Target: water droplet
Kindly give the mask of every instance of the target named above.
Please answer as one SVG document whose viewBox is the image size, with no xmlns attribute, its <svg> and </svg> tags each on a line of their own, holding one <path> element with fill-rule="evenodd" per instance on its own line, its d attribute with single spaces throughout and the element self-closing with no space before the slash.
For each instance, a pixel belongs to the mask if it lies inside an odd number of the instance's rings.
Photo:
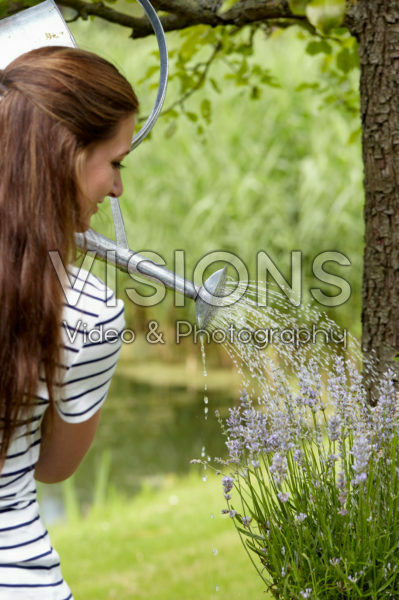
<svg viewBox="0 0 399 600">
<path fill-rule="evenodd" d="M 220 585 L 216 585 L 215 591 L 218 592 L 219 592 L 220 587 L 218 586 Z"/>
<path fill-rule="evenodd" d="M 203 368 L 203 373 L 204 377 L 207 377 L 206 360 L 206 356 L 204 340 L 202 336 L 200 336 L 200 343 L 202 360 Z"/>
<path fill-rule="evenodd" d="M 213 555 L 216 555 L 214 556 L 218 555 L 218 550 L 215 548 L 213 548 L 212 551 Z"/>
<path fill-rule="evenodd" d="M 205 482 L 207 481 L 207 477 L 205 474 L 202 478 L 202 481 Z"/>
<path fill-rule="evenodd" d="M 208 404 L 209 400 L 207 396 L 205 396 L 204 399 L 204 404 Z"/>
</svg>

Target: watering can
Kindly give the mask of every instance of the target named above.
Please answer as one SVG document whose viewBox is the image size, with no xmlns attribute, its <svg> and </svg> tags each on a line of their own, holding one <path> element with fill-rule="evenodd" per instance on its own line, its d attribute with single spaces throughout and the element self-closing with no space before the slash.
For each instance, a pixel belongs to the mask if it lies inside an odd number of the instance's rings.
<svg viewBox="0 0 399 600">
<path fill-rule="evenodd" d="M 121 209 L 117 198 L 110 198 L 115 231 L 116 242 L 91 229 L 84 233 L 75 233 L 77 246 L 84 251 L 95 253 L 95 257 L 101 260 L 113 263 L 117 268 L 125 272 L 133 272 L 152 280 L 160 282 L 194 300 L 196 304 L 196 317 L 199 327 L 206 329 L 212 320 L 215 309 L 220 306 L 226 275 L 227 266 L 215 272 L 200 286 L 170 271 L 164 267 L 140 255 L 129 248 Z M 45 0 L 44 2 L 15 14 L 0 21 L 0 68 L 3 69 L 18 56 L 34 48 L 51 45 L 78 46 L 54 0 Z M 151 23 L 157 39 L 160 55 L 160 76 L 157 94 L 154 106 L 145 124 L 132 140 L 131 150 L 135 149 L 150 132 L 161 111 L 166 93 L 168 74 L 168 57 L 165 37 L 161 23 L 149 0 L 137 0 L 144 10 Z"/>
</svg>

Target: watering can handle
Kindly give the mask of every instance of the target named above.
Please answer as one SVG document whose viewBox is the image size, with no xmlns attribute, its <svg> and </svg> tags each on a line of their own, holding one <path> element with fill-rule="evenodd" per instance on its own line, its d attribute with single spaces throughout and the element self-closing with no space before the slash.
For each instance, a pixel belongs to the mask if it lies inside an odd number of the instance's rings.
<svg viewBox="0 0 399 600">
<path fill-rule="evenodd" d="M 165 36 L 162 25 L 156 12 L 148 0 L 136 0 L 141 5 L 150 21 L 156 36 L 158 44 L 160 56 L 160 77 L 157 95 L 153 108 L 146 122 L 139 132 L 133 138 L 131 146 L 131 150 L 135 149 L 148 134 L 155 123 L 161 111 L 165 99 L 168 79 L 168 54 Z"/>
<path fill-rule="evenodd" d="M 156 121 L 161 111 L 165 99 L 168 79 L 168 55 L 165 35 L 160 21 L 157 14 L 148 0 L 137 0 L 144 10 L 151 23 L 157 39 L 160 56 L 160 76 L 158 90 L 154 106 L 146 122 L 139 132 L 133 138 L 131 146 L 131 151 L 137 147 L 149 133 Z M 110 198 L 115 231 L 115 235 L 117 246 L 127 249 L 129 248 L 123 217 L 118 198 Z"/>
</svg>

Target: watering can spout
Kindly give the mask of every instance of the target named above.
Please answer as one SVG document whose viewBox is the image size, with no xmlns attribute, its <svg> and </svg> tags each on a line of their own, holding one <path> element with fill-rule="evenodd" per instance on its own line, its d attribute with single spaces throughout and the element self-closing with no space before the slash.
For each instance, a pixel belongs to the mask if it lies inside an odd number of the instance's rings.
<svg viewBox="0 0 399 600">
<path fill-rule="evenodd" d="M 225 287 L 227 266 L 213 273 L 204 283 L 198 293 L 196 300 L 196 317 L 197 323 L 201 329 L 208 329 L 210 324 L 214 318 L 217 310 L 222 304 L 223 292 Z"/>
<path fill-rule="evenodd" d="M 89 228 L 88 232 L 75 234 L 77 246 L 83 251 L 95 253 L 97 259 L 113 264 L 121 271 L 129 273 L 136 273 L 156 282 L 161 282 L 169 288 L 175 290 L 196 302 L 196 320 L 200 329 L 208 329 L 214 315 L 221 303 L 220 299 L 223 295 L 223 290 L 226 279 L 227 266 L 215 272 L 206 280 L 202 286 L 198 286 L 192 282 L 126 247 L 121 246 L 96 231 Z"/>
</svg>

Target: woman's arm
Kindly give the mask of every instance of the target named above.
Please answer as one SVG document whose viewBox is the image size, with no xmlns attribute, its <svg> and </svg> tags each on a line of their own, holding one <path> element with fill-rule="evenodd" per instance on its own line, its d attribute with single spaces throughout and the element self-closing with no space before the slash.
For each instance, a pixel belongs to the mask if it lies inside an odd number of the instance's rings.
<svg viewBox="0 0 399 600">
<path fill-rule="evenodd" d="M 52 404 L 45 412 L 42 423 L 42 437 L 39 458 L 35 470 L 35 479 L 44 483 L 56 483 L 65 480 L 74 473 L 90 447 L 97 429 L 100 416 L 100 409 L 88 420 L 78 423 L 68 423 L 61 418 Z"/>
</svg>

